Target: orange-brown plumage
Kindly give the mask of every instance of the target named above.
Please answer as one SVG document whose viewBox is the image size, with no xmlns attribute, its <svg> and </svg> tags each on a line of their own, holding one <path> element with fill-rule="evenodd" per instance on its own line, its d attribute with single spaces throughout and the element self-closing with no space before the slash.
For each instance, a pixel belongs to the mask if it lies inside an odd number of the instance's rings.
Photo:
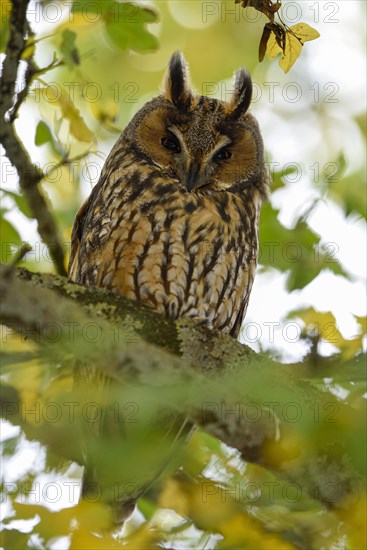
<svg viewBox="0 0 367 550">
<path fill-rule="evenodd" d="M 110 154 L 102 171 L 100 179 L 89 198 L 79 211 L 73 229 L 69 275 L 72 280 L 89 285 L 109 288 L 131 299 L 140 301 L 171 318 L 190 317 L 207 322 L 208 326 L 237 336 L 246 310 L 256 267 L 258 244 L 258 221 L 261 202 L 267 194 L 268 182 L 264 161 L 261 135 L 256 121 L 247 111 L 251 96 L 251 79 L 244 70 L 237 71 L 233 97 L 228 103 L 192 94 L 182 56 L 176 53 L 172 57 L 168 71 L 165 94 L 150 101 L 139 111 L 123 132 Z"/>
</svg>

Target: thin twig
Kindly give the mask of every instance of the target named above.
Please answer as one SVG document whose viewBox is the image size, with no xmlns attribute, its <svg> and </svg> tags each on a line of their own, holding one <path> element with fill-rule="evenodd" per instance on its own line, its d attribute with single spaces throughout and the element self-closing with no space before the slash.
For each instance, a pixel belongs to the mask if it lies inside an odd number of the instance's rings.
<svg viewBox="0 0 367 550">
<path fill-rule="evenodd" d="M 67 166 L 76 162 L 84 159 L 90 154 L 89 150 L 73 157 L 71 157 L 65 156 L 60 162 L 56 164 L 45 174 L 45 178 L 49 178 L 51 174 L 60 168 Z"/>
<path fill-rule="evenodd" d="M 3 270 L 3 276 L 6 277 L 10 275 L 13 271 L 17 265 L 23 258 L 26 254 L 32 250 L 32 249 L 31 245 L 27 243 L 23 243 L 22 245 L 12 257 L 10 261 L 6 264 L 4 269 Z"/>
<path fill-rule="evenodd" d="M 32 71 L 37 69 L 31 58 L 28 62 L 25 87 L 16 97 L 15 89 L 18 71 L 22 54 L 26 47 L 26 42 L 29 32 L 29 24 L 26 18 L 27 9 L 30 0 L 12 0 L 12 10 L 10 20 L 10 33 L 2 68 L 2 75 L 0 81 L 0 115 L 2 122 L 0 126 L 0 142 L 3 146 L 10 162 L 16 168 L 19 178 L 19 185 L 32 213 L 38 224 L 38 232 L 48 248 L 57 272 L 62 275 L 66 275 L 65 262 L 65 254 L 55 220 L 50 211 L 48 202 L 38 184 L 44 177 L 43 171 L 33 164 L 28 153 L 14 128 L 14 120 L 21 105 L 26 97 L 32 77 Z"/>
<path fill-rule="evenodd" d="M 37 69 L 31 57 L 26 60 L 27 66 L 25 73 L 25 82 L 23 87 L 21 91 L 17 95 L 14 105 L 8 113 L 8 118 L 9 122 L 13 123 L 17 117 L 19 109 L 26 98 L 28 94 L 30 86 L 37 71 Z"/>
</svg>

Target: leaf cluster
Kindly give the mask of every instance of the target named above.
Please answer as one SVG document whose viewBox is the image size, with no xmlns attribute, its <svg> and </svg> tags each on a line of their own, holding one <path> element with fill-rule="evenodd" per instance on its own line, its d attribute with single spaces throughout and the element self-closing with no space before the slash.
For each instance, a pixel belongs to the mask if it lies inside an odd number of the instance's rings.
<svg viewBox="0 0 367 550">
<path fill-rule="evenodd" d="M 265 24 L 261 38 L 259 48 L 259 62 L 263 61 L 265 54 L 270 61 L 281 54 L 279 65 L 286 74 L 295 63 L 301 52 L 303 44 L 307 41 L 314 40 L 321 35 L 313 28 L 305 23 L 299 23 L 293 26 L 289 27 L 283 21 L 281 15 L 282 2 L 278 0 L 274 2 L 271 0 L 235 0 L 235 2 L 240 4 L 244 8 L 251 7 L 262 13 L 268 18 L 270 22 Z M 277 16 L 279 20 L 276 21 Z"/>
</svg>

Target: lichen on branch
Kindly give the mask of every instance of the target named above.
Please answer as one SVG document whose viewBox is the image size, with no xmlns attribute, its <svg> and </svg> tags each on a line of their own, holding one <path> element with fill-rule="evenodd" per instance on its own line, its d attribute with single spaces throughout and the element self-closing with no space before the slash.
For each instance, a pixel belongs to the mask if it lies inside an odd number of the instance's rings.
<svg viewBox="0 0 367 550">
<path fill-rule="evenodd" d="M 162 394 L 176 414 L 187 415 L 191 422 L 240 452 L 245 460 L 260 464 L 307 491 L 317 489 L 316 498 L 335 507 L 359 486 L 361 474 L 358 464 L 353 464 L 353 457 L 347 460 L 349 430 L 339 429 L 345 418 L 356 425 L 361 421 L 358 413 L 332 396 L 297 378 L 292 366 L 278 364 L 253 352 L 227 335 L 195 327 L 195 321 L 182 319 L 176 322 L 165 319 L 152 310 L 102 289 L 90 288 L 75 284 L 62 277 L 46 274 L 33 274 L 24 269 L 2 266 L 0 270 L 0 322 L 35 341 L 43 358 L 53 365 L 72 361 L 91 366 L 102 376 L 114 381 L 117 387 L 148 387 L 152 400 L 157 391 L 157 407 L 161 407 Z M 92 322 L 102 336 L 93 344 L 84 337 L 83 328 Z M 315 420 L 316 405 L 320 411 L 333 409 L 333 424 Z M 58 327 L 57 342 L 45 337 L 49 326 Z M 45 442 L 45 426 L 36 437 L 33 426 L 32 436 Z M 330 483 L 337 487 L 330 502 Z M 179 390 L 180 400 L 173 397 Z M 251 415 L 244 414 L 250 409 Z"/>
</svg>

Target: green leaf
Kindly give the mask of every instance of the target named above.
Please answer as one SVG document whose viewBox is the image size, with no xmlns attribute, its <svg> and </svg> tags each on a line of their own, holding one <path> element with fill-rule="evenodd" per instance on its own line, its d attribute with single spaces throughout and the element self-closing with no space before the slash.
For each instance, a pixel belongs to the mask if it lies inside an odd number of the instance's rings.
<svg viewBox="0 0 367 550">
<path fill-rule="evenodd" d="M 321 174 L 317 173 L 315 180 L 316 187 L 326 194 L 342 208 L 347 216 L 353 212 L 360 214 L 366 219 L 367 215 L 367 206 L 366 202 L 367 197 L 365 189 L 365 170 L 361 169 L 357 172 L 351 174 L 345 175 L 348 165 L 346 157 L 342 151 L 336 159 L 325 164 L 322 169 Z"/>
<path fill-rule="evenodd" d="M 88 21 L 88 14 L 100 14 L 104 15 L 106 12 L 110 12 L 115 2 L 114 0 L 99 0 L 91 2 L 90 0 L 75 0 L 72 6 L 72 12 L 74 13 L 81 12 L 85 14 Z"/>
<path fill-rule="evenodd" d="M 338 262 L 333 256 L 335 250 L 327 245 L 323 246 L 320 242 L 320 237 L 312 231 L 305 221 L 299 220 L 293 229 L 288 229 L 280 223 L 277 216 L 279 211 L 272 208 L 270 204 L 264 204 L 261 214 L 259 263 L 265 266 L 270 266 L 284 272 L 288 272 L 287 289 L 291 291 L 305 287 L 324 269 L 328 269 L 337 274 L 347 276 Z"/>
<path fill-rule="evenodd" d="M 346 215 L 356 212 L 366 219 L 367 217 L 367 207 L 365 183 L 365 174 L 363 170 L 361 171 L 350 175 L 339 178 L 338 175 L 334 178 L 328 181 L 328 193 L 330 197 L 342 207 Z"/>
<path fill-rule="evenodd" d="M 5 195 L 10 197 L 14 202 L 20 211 L 27 217 L 33 220 L 33 216 L 29 207 L 28 204 L 23 196 L 9 190 L 4 189 L 2 188 L 1 190 Z"/>
<path fill-rule="evenodd" d="M 272 181 L 271 188 L 272 192 L 284 187 L 287 183 L 284 181 L 287 176 L 297 172 L 297 168 L 295 166 L 291 166 L 287 168 L 278 172 L 273 172 L 272 175 Z"/>
<path fill-rule="evenodd" d="M 36 130 L 35 139 L 35 143 L 38 147 L 47 143 L 50 144 L 52 150 L 56 156 L 63 157 L 66 153 L 60 144 L 55 141 L 54 137 L 50 128 L 45 122 L 41 120 L 38 124 Z"/>
<path fill-rule="evenodd" d="M 19 247 L 21 243 L 21 237 L 17 231 L 9 221 L 4 218 L 0 218 L 0 230 L 1 240 L 0 261 L 3 263 L 8 263 L 15 251 L 14 249 Z"/>
<path fill-rule="evenodd" d="M 158 46 L 158 41 L 156 37 L 147 30 L 146 25 L 157 21 L 157 15 L 152 9 L 140 6 L 138 4 L 130 2 L 119 2 L 111 0 L 104 0 L 97 2 L 89 2 L 89 0 L 83 0 L 73 3 L 72 12 L 81 12 L 89 15 L 90 20 L 92 14 L 99 15 L 104 21 L 106 31 L 109 37 L 117 47 L 123 50 L 132 49 L 138 51 L 148 51 L 155 50 Z"/>
<path fill-rule="evenodd" d="M 64 60 L 67 66 L 71 68 L 75 65 L 80 65 L 80 60 L 79 53 L 76 47 L 76 33 L 67 29 L 65 29 L 62 34 L 62 40 L 60 50 L 63 55 Z"/>
<path fill-rule="evenodd" d="M 325 164 L 323 172 L 324 181 L 327 185 L 331 185 L 339 182 L 342 178 L 346 170 L 347 166 L 347 161 L 344 154 L 341 152 L 335 162 L 332 162 Z"/>
<path fill-rule="evenodd" d="M 155 50 L 158 46 L 157 38 L 146 29 L 146 24 L 156 22 L 157 16 L 155 12 L 148 8 L 144 8 L 132 3 L 121 3 L 115 2 L 109 13 L 105 14 L 106 28 L 106 32 L 116 46 L 123 50 L 131 49 L 139 51 Z"/>
<path fill-rule="evenodd" d="M 156 504 L 146 498 L 140 498 L 138 504 L 139 509 L 146 519 L 150 520 L 156 512 L 158 508 Z"/>
<path fill-rule="evenodd" d="M 46 143 L 53 143 L 53 137 L 50 129 L 46 123 L 42 121 L 40 121 L 37 126 L 36 130 L 35 139 L 35 144 L 38 146 L 42 145 Z"/>
</svg>

